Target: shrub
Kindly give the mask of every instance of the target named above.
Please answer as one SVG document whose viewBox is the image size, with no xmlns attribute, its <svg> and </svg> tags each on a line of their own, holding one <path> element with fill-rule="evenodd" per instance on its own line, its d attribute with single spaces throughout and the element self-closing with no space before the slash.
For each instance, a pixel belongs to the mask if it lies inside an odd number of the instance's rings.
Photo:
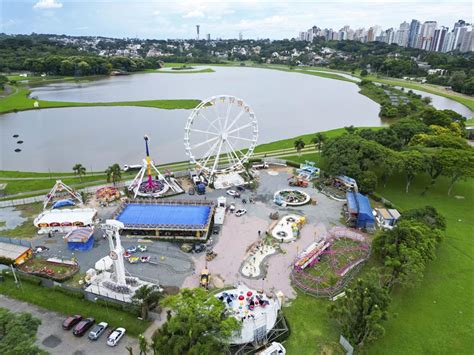
<svg viewBox="0 0 474 355">
<path fill-rule="evenodd" d="M 82 292 L 70 290 L 71 289 L 64 288 L 60 286 L 54 286 L 53 289 L 54 291 L 59 292 L 77 299 L 84 299 L 84 295 Z"/>
</svg>

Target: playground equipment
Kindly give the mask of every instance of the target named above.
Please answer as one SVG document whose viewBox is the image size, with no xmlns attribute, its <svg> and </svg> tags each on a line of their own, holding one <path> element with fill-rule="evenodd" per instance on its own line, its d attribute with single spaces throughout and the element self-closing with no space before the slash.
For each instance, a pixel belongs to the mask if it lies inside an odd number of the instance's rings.
<svg viewBox="0 0 474 355">
<path fill-rule="evenodd" d="M 283 207 L 288 206 L 299 206 L 304 205 L 310 202 L 310 196 L 306 193 L 300 190 L 292 189 L 286 189 L 284 190 L 280 190 L 274 193 L 274 202 L 278 205 Z"/>
<path fill-rule="evenodd" d="M 191 164 L 195 165 L 199 175 L 203 174 L 208 182 L 214 184 L 217 175 L 227 175 L 226 180 L 233 181 L 237 173 L 245 170 L 244 165 L 253 153 L 258 137 L 258 126 L 256 116 L 252 109 L 241 99 L 227 95 L 219 95 L 203 100 L 192 112 L 188 118 L 185 127 L 184 141 L 185 149 Z"/>
<path fill-rule="evenodd" d="M 295 240 L 299 235 L 300 231 L 302 227 L 306 222 L 306 218 L 302 216 L 293 214 L 282 217 L 278 222 L 271 230 L 271 235 L 276 239 L 281 242 L 290 242 Z"/>
<path fill-rule="evenodd" d="M 138 196 L 143 197 L 160 197 L 170 189 L 174 192 L 179 193 L 184 192 L 180 186 L 172 178 L 166 179 L 157 168 L 150 158 L 149 148 L 148 144 L 149 138 L 147 135 L 144 136 L 146 152 L 146 157 L 143 161 L 143 164 L 140 170 L 128 188 L 133 193 L 135 198 Z M 157 176 L 153 178 L 155 172 Z"/>
<path fill-rule="evenodd" d="M 315 162 L 307 161 L 305 161 L 305 163 L 300 164 L 300 168 L 298 170 L 297 168 L 298 178 L 306 181 L 310 181 L 314 179 L 315 178 L 319 178 L 320 174 L 320 169 L 316 167 L 315 166 Z"/>
<path fill-rule="evenodd" d="M 43 204 L 43 208 L 45 210 L 49 203 L 54 208 L 61 207 L 56 204 L 56 207 L 55 207 L 55 203 L 59 203 L 62 201 L 67 201 L 72 203 L 63 205 L 68 205 L 70 206 L 76 203 L 82 204 L 83 202 L 81 195 L 76 191 L 65 184 L 61 180 L 57 180 L 55 184 L 48 194 L 45 197 Z"/>
<path fill-rule="evenodd" d="M 110 186 L 106 186 L 104 187 L 98 188 L 96 191 L 96 198 L 100 201 L 106 203 L 108 203 L 120 198 L 120 192 L 114 187 Z"/>
<path fill-rule="evenodd" d="M 301 179 L 303 178 L 293 176 L 288 179 L 289 181 L 289 186 L 303 187 L 304 188 L 308 187 L 308 181 Z"/>
<path fill-rule="evenodd" d="M 291 276 L 292 281 L 295 286 L 304 292 L 314 296 L 322 296 L 331 297 L 341 292 L 345 286 L 356 273 L 359 266 L 368 259 L 370 252 L 370 246 L 365 235 L 344 227 L 333 227 L 324 239 L 311 244 L 300 253 L 295 261 Z"/>
</svg>

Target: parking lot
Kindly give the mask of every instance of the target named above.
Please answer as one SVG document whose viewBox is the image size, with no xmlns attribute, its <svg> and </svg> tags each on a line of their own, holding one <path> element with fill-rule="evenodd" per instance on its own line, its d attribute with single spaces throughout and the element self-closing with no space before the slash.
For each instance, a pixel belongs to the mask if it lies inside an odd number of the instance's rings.
<svg viewBox="0 0 474 355">
<path fill-rule="evenodd" d="M 28 303 L 19 301 L 0 295 L 0 307 L 6 308 L 14 312 L 27 312 L 38 318 L 42 321 L 37 333 L 37 345 L 51 354 L 69 354 L 76 355 L 97 354 L 97 355 L 114 353 L 115 354 L 128 354 L 127 347 L 131 346 L 137 354 L 138 344 L 137 340 L 126 335 L 121 340 L 118 345 L 114 348 L 107 346 L 106 342 L 109 329 L 96 341 L 90 341 L 87 337 L 87 333 L 82 337 L 77 337 L 72 334 L 72 330 L 66 331 L 62 329 L 62 323 L 66 317 L 54 312 L 44 310 Z"/>
</svg>

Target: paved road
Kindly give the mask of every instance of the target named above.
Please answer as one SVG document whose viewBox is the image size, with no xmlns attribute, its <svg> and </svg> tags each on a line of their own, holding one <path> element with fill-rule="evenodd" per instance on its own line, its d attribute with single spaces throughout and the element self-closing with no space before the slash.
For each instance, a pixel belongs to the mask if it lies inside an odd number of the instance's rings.
<svg viewBox="0 0 474 355">
<path fill-rule="evenodd" d="M 73 335 L 71 331 L 64 331 L 61 326 L 65 317 L 60 314 L 43 309 L 28 303 L 8 298 L 0 294 L 0 307 L 6 308 L 15 312 L 29 312 L 42 321 L 37 334 L 37 345 L 51 354 L 66 355 L 66 354 L 77 355 L 95 354 L 93 355 L 111 354 L 109 353 L 124 355 L 128 354 L 126 347 L 130 346 L 134 349 L 134 353 L 139 353 L 137 340 L 126 335 L 114 349 L 106 345 L 106 338 L 104 334 L 97 342 L 89 341 L 86 337 L 78 338 Z"/>
</svg>

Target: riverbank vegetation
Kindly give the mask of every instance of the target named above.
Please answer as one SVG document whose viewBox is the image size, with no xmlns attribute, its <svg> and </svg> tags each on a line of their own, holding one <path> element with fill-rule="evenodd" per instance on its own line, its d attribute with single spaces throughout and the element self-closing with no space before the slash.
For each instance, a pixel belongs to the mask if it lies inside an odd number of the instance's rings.
<svg viewBox="0 0 474 355">
<path fill-rule="evenodd" d="M 200 103 L 200 100 L 186 99 L 174 99 L 152 100 L 113 102 L 69 102 L 55 101 L 37 100 L 29 97 L 30 91 L 28 88 L 19 85 L 12 87 L 14 91 L 9 95 L 0 98 L 0 113 L 5 113 L 29 110 L 51 108 L 74 107 L 85 107 L 108 106 L 130 106 L 147 107 L 163 109 L 192 109 Z M 37 107 L 35 107 L 35 102 L 37 102 Z"/>
</svg>

